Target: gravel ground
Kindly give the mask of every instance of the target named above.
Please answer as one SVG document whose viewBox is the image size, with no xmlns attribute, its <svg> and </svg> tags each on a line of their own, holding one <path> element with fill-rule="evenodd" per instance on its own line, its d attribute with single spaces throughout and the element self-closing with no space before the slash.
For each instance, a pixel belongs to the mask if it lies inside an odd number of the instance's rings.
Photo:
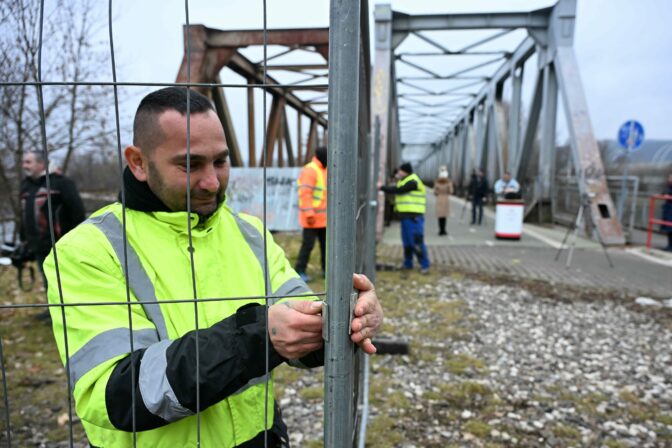
<svg viewBox="0 0 672 448">
<path fill-rule="evenodd" d="M 392 281 L 399 273 L 380 273 L 377 284 L 386 309 L 385 334 L 409 339 L 411 352 L 408 356 L 377 355 L 372 359 L 371 418 L 367 447 L 517 446 L 654 447 L 672 446 L 672 331 L 669 324 L 621 301 L 589 301 L 568 297 L 563 300 L 545 298 L 520 287 L 487 284 L 454 275 L 434 275 L 428 278 L 411 273 L 401 285 Z M 295 446 L 319 446 L 322 433 L 321 395 L 304 392 L 320 390 L 321 371 L 303 376 L 285 389 L 282 401 L 285 416 Z"/>
<path fill-rule="evenodd" d="M 416 273 L 378 272 L 377 288 L 386 312 L 384 336 L 407 339 L 411 352 L 405 356 L 378 355 L 371 358 L 371 416 L 367 432 L 367 446 L 379 448 L 396 447 L 672 447 L 672 311 L 663 307 L 638 307 L 618 291 L 591 291 L 538 283 L 508 284 L 511 280 L 469 276 L 436 270 L 428 277 Z M 8 362 L 15 436 L 13 446 L 67 447 L 65 427 L 59 422 L 65 411 L 65 388 L 61 382 L 43 383 L 44 378 L 62 378 L 62 368 L 51 348 L 51 330 L 34 323 L 27 313 L 4 311 L 0 323 Z M 294 448 L 322 447 L 323 395 L 323 369 L 304 372 L 284 366 L 277 370 L 278 395 Z M 0 445 L 4 444 L 4 409 L 0 411 Z M 81 446 L 81 427 L 76 424 L 76 446 Z"/>
</svg>

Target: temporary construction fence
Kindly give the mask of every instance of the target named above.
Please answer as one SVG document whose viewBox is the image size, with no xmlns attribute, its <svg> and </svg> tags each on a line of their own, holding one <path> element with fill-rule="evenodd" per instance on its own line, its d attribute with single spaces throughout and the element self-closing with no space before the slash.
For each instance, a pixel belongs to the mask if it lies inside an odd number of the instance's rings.
<svg viewBox="0 0 672 448">
<path fill-rule="evenodd" d="M 326 447 L 349 447 L 357 443 L 358 432 L 363 439 L 365 432 L 365 382 L 367 364 L 350 340 L 348 332 L 353 310 L 352 272 L 363 272 L 375 280 L 375 223 L 378 167 L 379 125 L 374 137 L 370 131 L 370 68 L 368 17 L 368 4 L 366 0 L 330 0 L 329 52 L 329 84 L 315 87 L 328 90 L 328 146 L 329 150 L 327 291 L 310 295 L 326 296 L 327 310 L 324 315 L 325 363 L 325 420 L 324 441 Z M 64 326 L 63 335 L 67 360 L 74 355 L 69 344 L 66 308 L 96 306 L 113 307 L 124 306 L 128 309 L 129 341 L 128 353 L 134 352 L 132 308 L 143 305 L 132 299 L 129 288 L 128 245 L 126 234 L 126 198 L 122 178 L 123 167 L 120 123 L 119 88 L 131 86 L 176 86 L 188 89 L 242 88 L 259 90 L 271 95 L 278 101 L 286 100 L 287 90 L 297 86 L 267 82 L 268 37 L 266 0 L 263 5 L 263 76 L 240 85 L 215 82 L 192 82 L 192 54 L 202 48 L 193 49 L 192 33 L 185 33 L 185 65 L 180 74 L 181 82 L 163 83 L 118 82 L 115 58 L 113 15 L 113 0 L 108 0 L 107 9 L 111 79 L 94 82 L 70 81 L 53 81 L 43 78 L 43 56 L 45 0 L 39 1 L 39 43 L 35 57 L 35 79 L 12 82 L 0 79 L 0 89 L 19 86 L 26 89 L 35 89 L 39 113 L 41 148 L 49 170 L 49 144 L 43 91 L 45 87 L 60 85 L 74 86 L 95 84 L 113 90 L 119 181 L 121 187 L 123 254 L 120 260 L 126 274 L 126 296 L 114 301 L 90 303 L 65 303 L 54 230 L 52 197 L 47 196 L 53 257 L 55 261 L 57 282 L 49 287 L 59 290 L 60 304 L 1 304 L 0 311 L 19 308 L 59 307 Z M 199 323 L 198 304 L 203 302 L 247 300 L 251 297 L 228 297 L 206 298 L 198 297 L 196 275 L 199 267 L 191 250 L 190 254 L 193 297 L 143 302 L 165 306 L 193 303 L 196 338 L 196 377 L 199 377 Z M 8 387 L 7 372 L 11 367 L 7 362 L 2 340 L 5 335 L 0 335 L 0 362 L 2 371 L 4 412 L 2 436 L 8 447 L 17 446 L 12 440 L 13 429 L 10 413 L 14 391 Z M 63 380 L 68 390 L 69 447 L 76 444 L 72 423 L 75 419 L 71 385 L 66 379 L 71 377 L 69 362 Z M 197 446 L 201 445 L 200 390 L 196 380 L 196 404 Z M 187 116 L 187 177 L 190 172 L 190 115 L 188 111 Z M 137 445 L 135 413 L 135 388 L 132 392 L 133 446 Z M 263 150 L 261 157 L 262 175 L 266 180 L 269 150 Z M 268 308 L 272 296 L 268 278 L 265 274 L 266 294 L 262 299 Z M 190 30 L 189 1 L 184 1 L 185 30 Z M 187 193 L 187 211 L 190 219 L 192 211 L 191 195 Z M 265 231 L 268 212 L 265 200 L 262 215 Z M 269 270 L 264 240 L 264 271 Z M 263 105 L 264 129 L 267 129 L 265 99 Z M 190 249 L 192 245 L 191 226 L 187 226 Z M 269 149 L 266 133 L 262 148 Z M 286 297 L 306 297 L 305 293 Z M 46 189 L 51 190 L 49 175 Z M 324 119 L 314 115 L 314 122 Z M 262 184 L 266 195 L 266 181 Z M 131 360 L 131 371 L 136 371 Z"/>
</svg>

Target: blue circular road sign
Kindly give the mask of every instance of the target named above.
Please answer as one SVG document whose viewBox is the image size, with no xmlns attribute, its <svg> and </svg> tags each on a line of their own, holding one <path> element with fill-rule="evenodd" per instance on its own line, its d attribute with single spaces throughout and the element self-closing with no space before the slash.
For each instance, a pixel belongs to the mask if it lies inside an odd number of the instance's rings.
<svg viewBox="0 0 672 448">
<path fill-rule="evenodd" d="M 620 128 L 618 132 L 618 141 L 621 146 L 627 149 L 633 150 L 640 147 L 644 139 L 644 128 L 637 120 L 628 120 Z"/>
</svg>

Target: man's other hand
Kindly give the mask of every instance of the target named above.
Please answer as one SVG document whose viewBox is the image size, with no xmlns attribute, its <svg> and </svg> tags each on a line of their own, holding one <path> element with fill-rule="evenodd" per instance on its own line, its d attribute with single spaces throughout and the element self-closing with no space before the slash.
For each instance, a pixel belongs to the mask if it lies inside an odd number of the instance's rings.
<svg viewBox="0 0 672 448">
<path fill-rule="evenodd" d="M 373 283 L 363 274 L 353 274 L 353 285 L 355 289 L 360 290 L 354 312 L 355 316 L 351 325 L 351 340 L 362 348 L 366 353 L 371 354 L 375 353 L 376 349 L 371 340 L 381 327 L 383 322 L 383 311 L 375 291 Z"/>
<path fill-rule="evenodd" d="M 298 359 L 319 348 L 323 345 L 322 334 L 322 302 L 316 301 L 286 301 L 269 307 L 268 316 L 268 329 L 271 342 L 278 353 L 286 359 Z"/>
<path fill-rule="evenodd" d="M 315 223 L 316 222 L 315 218 L 316 217 L 310 216 L 306 218 L 306 221 L 309 226 L 313 226 Z"/>
</svg>

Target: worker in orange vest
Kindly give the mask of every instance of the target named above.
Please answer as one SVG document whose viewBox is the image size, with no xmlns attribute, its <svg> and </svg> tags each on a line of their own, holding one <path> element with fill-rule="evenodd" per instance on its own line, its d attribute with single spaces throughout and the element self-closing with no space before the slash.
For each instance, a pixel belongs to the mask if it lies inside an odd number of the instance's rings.
<svg viewBox="0 0 672 448">
<path fill-rule="evenodd" d="M 327 147 L 318 147 L 312 160 L 304 166 L 297 181 L 299 202 L 299 221 L 303 231 L 303 239 L 295 267 L 296 271 L 305 282 L 312 280 L 306 273 L 307 264 L 317 237 L 320 244 L 322 272 L 325 276 L 327 208 Z"/>
</svg>

